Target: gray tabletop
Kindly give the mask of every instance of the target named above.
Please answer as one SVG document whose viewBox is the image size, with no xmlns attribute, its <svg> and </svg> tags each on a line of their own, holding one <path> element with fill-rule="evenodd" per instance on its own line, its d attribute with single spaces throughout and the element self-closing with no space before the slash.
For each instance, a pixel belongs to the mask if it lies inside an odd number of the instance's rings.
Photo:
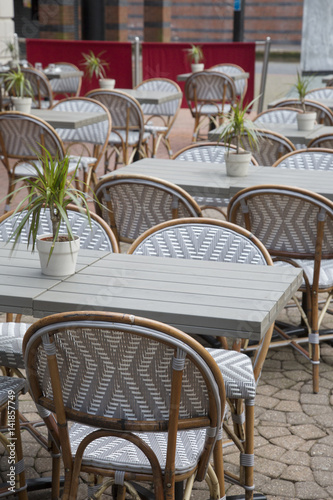
<svg viewBox="0 0 333 500">
<path fill-rule="evenodd" d="M 71 71 L 64 71 L 56 70 L 56 69 L 52 71 L 47 68 L 43 70 L 45 74 L 49 80 L 54 79 L 64 79 L 76 77 L 81 77 L 84 75 L 83 71 L 79 71 L 75 70 Z"/>
<path fill-rule="evenodd" d="M 313 130 L 309 131 L 302 131 L 297 129 L 297 124 L 265 123 L 260 126 L 258 122 L 257 127 L 276 132 L 286 137 L 294 144 L 301 144 L 306 146 L 311 140 L 322 135 L 326 134 L 333 133 L 333 126 L 326 126 L 319 124 L 314 126 Z M 209 131 L 208 135 L 208 139 L 213 142 L 219 140 L 223 126 L 221 126 L 213 130 Z"/>
<path fill-rule="evenodd" d="M 161 103 L 172 101 L 172 100 L 182 98 L 182 92 L 178 92 L 156 91 L 151 91 L 136 89 L 120 89 L 116 88 L 115 90 L 120 90 L 128 94 L 137 99 L 139 103 L 152 104 L 163 104 Z"/>
<path fill-rule="evenodd" d="M 58 111 L 50 109 L 32 109 L 31 114 L 46 121 L 55 128 L 61 128 L 76 129 L 84 126 L 103 121 L 107 119 L 107 115 L 103 113 L 95 112 L 76 112 Z"/>
<path fill-rule="evenodd" d="M 227 75 L 235 81 L 239 80 L 248 79 L 250 75 L 248 72 L 241 72 L 243 73 L 238 73 L 234 75 Z M 188 77 L 192 75 L 194 73 L 183 73 L 185 74 L 181 74 L 177 75 L 177 81 L 186 81 Z M 212 67 L 211 70 L 213 71 Z"/>
<path fill-rule="evenodd" d="M 283 169 L 260 166 L 249 166 L 249 174 L 244 177 L 230 177 L 226 175 L 225 163 L 219 164 L 196 162 L 189 162 L 180 160 L 158 159 L 147 158 L 122 168 L 120 173 L 132 173 L 156 177 L 175 183 L 194 196 L 209 196 L 229 198 L 245 187 L 249 187 L 260 184 L 277 184 L 298 187 L 311 190 L 323 195 L 333 201 L 333 171 L 318 171 Z M 107 175 L 117 175 L 118 171 Z"/>
<path fill-rule="evenodd" d="M 301 271 L 295 268 L 285 269 L 262 266 L 140 256 L 107 253 L 85 250 L 80 251 L 76 274 L 62 279 L 45 277 L 40 273 L 37 253 L 32 254 L 21 246 L 10 259 L 10 246 L 0 243 L 0 308 L 5 311 L 22 312 L 39 317 L 58 312 L 78 310 L 102 310 L 129 313 L 155 319 L 177 327 L 188 333 L 210 335 L 240 336 L 246 338 L 260 339 L 301 284 Z"/>
</svg>

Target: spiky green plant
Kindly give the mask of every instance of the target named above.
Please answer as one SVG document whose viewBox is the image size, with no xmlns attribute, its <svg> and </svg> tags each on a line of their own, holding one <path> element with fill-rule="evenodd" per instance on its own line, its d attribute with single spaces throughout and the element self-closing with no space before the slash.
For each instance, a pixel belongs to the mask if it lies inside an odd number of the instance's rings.
<svg viewBox="0 0 333 500">
<path fill-rule="evenodd" d="M 35 177 L 25 177 L 19 181 L 24 181 L 24 185 L 16 189 L 13 194 L 15 194 L 28 186 L 29 192 L 18 205 L 13 214 L 13 217 L 23 207 L 26 211 L 24 216 L 17 225 L 10 239 L 13 240 L 13 250 L 19 240 L 21 232 L 28 221 L 30 225 L 28 237 L 28 245 L 32 243 L 32 251 L 36 245 L 41 213 L 49 207 L 52 227 L 53 242 L 51 248 L 49 258 L 51 257 L 54 247 L 55 241 L 60 241 L 59 236 L 60 225 L 63 220 L 65 224 L 69 241 L 74 240 L 74 236 L 66 210 L 69 204 L 73 204 L 77 206 L 79 210 L 86 213 L 90 225 L 91 221 L 90 213 L 85 194 L 74 186 L 78 165 L 73 172 L 69 175 L 69 166 L 70 160 L 68 154 L 61 159 L 58 157 L 53 158 L 49 151 L 41 145 L 41 153 L 35 152 L 38 162 L 32 162 L 32 167 L 34 170 Z"/>
<path fill-rule="evenodd" d="M 26 78 L 19 65 L 17 65 L 17 70 L 12 69 L 9 71 L 0 75 L 3 79 L 6 90 L 10 93 L 14 93 L 15 96 L 20 97 L 33 97 L 33 90 L 30 81 Z"/>
<path fill-rule="evenodd" d="M 246 117 L 246 115 L 253 104 L 259 97 L 259 96 L 244 107 L 243 103 L 243 99 L 237 100 L 234 106 L 232 106 L 229 112 L 222 117 L 226 120 L 218 140 L 219 142 L 223 141 L 227 144 L 229 149 L 232 142 L 236 145 L 236 153 L 240 153 L 240 149 L 243 145 L 242 137 L 245 132 L 247 134 L 250 146 L 252 150 L 258 147 L 260 136 L 254 123 Z"/>
<path fill-rule="evenodd" d="M 91 81 L 94 75 L 97 79 L 101 78 L 105 78 L 106 74 L 105 68 L 109 68 L 109 64 L 105 60 L 101 59 L 101 55 L 105 53 L 105 51 L 100 52 L 99 54 L 95 55 L 91 49 L 88 54 L 82 53 L 84 59 L 81 63 L 81 65 L 84 69 L 86 75 Z"/>
<path fill-rule="evenodd" d="M 204 60 L 204 57 L 202 49 L 200 46 L 197 46 L 193 44 L 192 43 L 190 48 L 183 49 L 187 52 L 187 56 L 189 61 L 195 63 L 193 64 L 198 64 Z"/>
<path fill-rule="evenodd" d="M 297 70 L 297 79 L 295 85 L 294 83 L 294 87 L 298 95 L 299 101 L 301 102 L 301 106 L 304 114 L 306 112 L 305 101 L 306 94 L 309 88 L 310 83 L 312 78 L 308 77 L 303 77 Z"/>
</svg>

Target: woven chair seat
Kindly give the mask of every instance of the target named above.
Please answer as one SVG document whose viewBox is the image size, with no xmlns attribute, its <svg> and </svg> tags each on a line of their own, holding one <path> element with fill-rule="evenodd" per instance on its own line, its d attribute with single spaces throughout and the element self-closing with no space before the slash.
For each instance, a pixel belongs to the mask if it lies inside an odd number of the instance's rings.
<svg viewBox="0 0 333 500">
<path fill-rule="evenodd" d="M 256 394 L 256 383 L 251 360 L 247 355 L 231 350 L 207 348 L 208 351 L 212 356 L 220 368 L 223 378 L 225 386 L 227 398 L 241 399 L 254 399 Z"/>
<path fill-rule="evenodd" d="M 333 286 L 333 259 L 323 259 L 321 262 L 319 280 L 319 288 L 325 289 Z M 311 285 L 313 281 L 314 260 L 297 259 L 293 259 L 295 263 L 296 263 L 302 268 L 306 275 Z M 282 266 L 287 266 L 292 265 L 287 262 L 281 261 L 276 261 L 273 265 Z M 303 279 L 303 286 L 305 286 L 305 283 Z"/>
<path fill-rule="evenodd" d="M 3 376 L 1 377 L 0 378 L 0 407 L 8 401 L 8 398 L 9 390 L 14 391 L 17 396 L 22 390 L 26 390 L 27 388 L 27 383 L 25 379 L 17 378 Z"/>
<path fill-rule="evenodd" d="M 151 133 L 164 132 L 168 130 L 168 127 L 164 126 L 159 126 L 148 123 L 144 126 L 145 131 Z"/>
<path fill-rule="evenodd" d="M 20 177 L 23 176 L 23 177 L 27 176 L 36 177 L 36 171 L 35 169 L 30 163 L 22 162 L 15 167 L 15 175 Z M 69 173 L 74 172 L 77 166 L 77 160 L 72 162 L 70 160 L 68 171 Z M 39 170 L 43 169 L 40 162 L 35 160 L 33 163 Z M 76 158 L 79 160 L 79 157 Z"/>
<path fill-rule="evenodd" d="M 103 468 L 110 468 L 110 464 L 113 469 L 124 471 L 133 471 L 143 473 L 151 473 L 151 467 L 147 458 L 136 446 L 129 442 L 119 438 L 109 437 L 105 437 L 92 442 L 87 448 L 83 458 L 83 465 L 90 465 Z M 206 430 L 201 428 L 187 431 L 179 431 L 177 434 L 177 445 L 175 466 L 176 474 L 185 473 L 193 469 L 198 462 L 205 444 Z M 158 459 L 163 472 L 164 471 L 166 459 L 168 433 L 164 432 L 156 433 L 145 433 L 141 432 L 135 434 L 145 441 L 154 452 Z M 72 453 L 75 454 L 80 443 L 84 437 L 97 429 L 87 426 L 74 423 L 69 432 Z"/>
<path fill-rule="evenodd" d="M 222 106 L 219 102 L 215 104 L 208 104 L 200 105 L 197 110 L 194 106 L 192 109 L 192 111 L 194 114 L 198 112 L 201 115 L 213 116 L 223 112 L 223 113 L 227 113 L 230 111 L 231 107 L 228 103 L 224 104 L 224 108 L 222 110 Z"/>
<path fill-rule="evenodd" d="M 141 135 L 140 132 L 136 131 L 129 131 L 127 135 L 126 132 L 127 131 L 119 130 L 118 129 L 117 133 L 113 132 L 111 132 L 109 139 L 109 143 L 110 145 L 115 144 L 122 144 L 122 140 L 128 144 L 129 146 L 133 146 L 137 144 Z M 146 132 L 142 135 L 142 140 L 144 141 L 148 139 L 150 137 L 150 133 Z"/>
<path fill-rule="evenodd" d="M 30 325 L 31 324 L 23 323 L 5 322 L 7 323 L 0 323 L 0 366 L 24 369 L 25 367 L 22 351 L 22 341 L 25 334 Z"/>
<path fill-rule="evenodd" d="M 216 207 L 226 207 L 231 199 L 228 198 L 212 197 L 194 196 L 195 201 L 197 202 L 199 206 L 208 205 Z"/>
<path fill-rule="evenodd" d="M 97 159 L 93 157 L 87 157 L 71 155 L 70 158 L 70 167 L 71 169 L 73 164 L 76 168 L 76 166 L 79 162 L 79 167 L 83 168 L 83 170 L 88 171 L 91 164 L 95 164 L 97 161 Z"/>
</svg>

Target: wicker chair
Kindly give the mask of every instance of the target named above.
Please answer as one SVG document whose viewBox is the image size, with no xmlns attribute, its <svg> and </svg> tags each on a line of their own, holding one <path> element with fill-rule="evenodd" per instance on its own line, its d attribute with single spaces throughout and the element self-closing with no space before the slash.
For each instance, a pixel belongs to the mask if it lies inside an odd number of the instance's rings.
<svg viewBox="0 0 333 500">
<path fill-rule="evenodd" d="M 247 150 L 252 150 L 253 156 L 259 165 L 264 166 L 271 166 L 281 157 L 288 153 L 296 150 L 295 147 L 289 139 L 278 133 L 262 129 L 258 129 L 257 131 L 259 138 L 258 148 L 251 147 L 251 144 L 246 133 L 242 134 L 242 147 Z M 233 138 L 231 142 L 235 142 Z"/>
<path fill-rule="evenodd" d="M 245 73 L 244 69 L 236 64 L 228 63 L 223 63 L 212 66 L 209 70 L 221 72 L 230 76 L 239 75 Z M 240 98 L 244 98 L 247 91 L 248 85 L 248 81 L 246 77 L 242 79 L 236 80 L 234 81 L 236 92 L 236 96 Z"/>
<path fill-rule="evenodd" d="M 279 168 L 297 169 L 308 170 L 333 170 L 333 149 L 317 148 L 307 148 L 309 149 L 298 150 L 288 154 L 279 159 L 273 166 Z"/>
<path fill-rule="evenodd" d="M 236 95 L 235 85 L 231 77 L 225 74 L 220 73 L 217 71 L 204 71 L 194 73 L 187 78 L 185 86 L 185 95 L 188 106 L 194 119 L 193 143 L 199 138 L 199 133 L 202 126 L 207 120 L 211 124 L 213 123 L 216 127 L 221 124 L 222 114 L 228 112 L 235 101 Z"/>
<path fill-rule="evenodd" d="M 312 99 L 316 100 L 327 99 L 333 99 L 333 87 L 327 86 L 328 87 L 324 87 L 310 90 L 306 93 L 306 99 Z"/>
<path fill-rule="evenodd" d="M 172 152 L 169 137 L 171 129 L 174 124 L 180 109 L 182 97 L 178 97 L 170 101 L 160 104 L 140 104 L 145 117 L 145 130 L 152 134 L 152 147 L 151 156 L 155 157 L 160 143 L 162 142 L 165 146 L 170 157 L 172 156 Z M 175 93 L 181 92 L 179 85 L 171 80 L 164 78 L 154 78 L 145 80 L 135 87 L 136 89 L 144 91 L 155 91 L 157 90 Z"/>
<path fill-rule="evenodd" d="M 256 125 L 261 126 L 265 126 L 269 127 L 269 124 L 292 124 L 297 123 L 297 115 L 302 112 L 299 110 L 301 109 L 289 107 L 291 108 L 271 108 L 261 112 L 257 115 L 253 121 Z"/>
<path fill-rule="evenodd" d="M 326 106 L 315 100 L 309 99 L 305 99 L 305 105 L 306 111 L 312 111 L 317 113 L 317 123 L 324 125 L 331 126 L 333 125 L 333 112 Z M 301 102 L 297 99 L 290 98 L 292 99 L 287 99 L 280 101 L 275 104 L 275 107 L 287 107 L 302 108 Z"/>
<path fill-rule="evenodd" d="M 180 150 L 171 158 L 177 160 L 210 163 L 224 163 L 225 159 L 224 156 L 228 148 L 224 143 L 204 142 L 195 143 Z M 200 206 L 201 210 L 218 210 L 226 218 L 226 213 L 219 207 L 225 207 L 229 204 L 229 199 L 213 197 L 195 196 L 194 199 Z M 253 156 L 250 163 L 257 166 L 258 164 Z M 230 145 L 230 149 L 236 149 L 236 146 Z"/>
<path fill-rule="evenodd" d="M 317 137 L 311 140 L 308 144 L 308 149 L 313 148 L 325 148 L 333 150 L 333 134 L 324 134 L 322 135 Z"/>
<path fill-rule="evenodd" d="M 79 96 L 81 88 L 82 82 L 82 76 L 73 76 L 69 78 L 54 78 L 50 80 L 50 85 L 52 89 L 54 95 L 59 94 L 64 94 L 68 97 L 75 97 Z M 56 62 L 54 66 L 64 72 L 80 71 L 78 67 L 73 64 L 64 62 Z"/>
<path fill-rule="evenodd" d="M 7 497 L 15 494 L 19 500 L 28 500 L 27 490 L 27 486 L 25 478 L 25 471 L 22 447 L 20 421 L 18 407 L 18 399 L 19 395 L 27 391 L 27 385 L 25 380 L 10 377 L 0 376 L 0 412 L 6 416 L 8 423 L 4 425 L 0 424 L 0 441 L 7 450 L 9 454 L 7 461 L 8 465 L 7 482 L 0 485 L 0 497 Z M 5 435 L 9 432 L 9 438 Z"/>
<path fill-rule="evenodd" d="M 107 118 L 103 121 L 84 126 L 77 129 L 57 129 L 57 132 L 63 141 L 67 144 L 67 153 L 73 148 L 77 156 L 71 156 L 72 161 L 78 161 L 83 169 L 83 190 L 87 193 L 90 185 L 95 186 L 97 182 L 96 170 L 102 157 L 107 149 L 112 125 L 111 116 L 107 108 L 103 104 L 92 99 L 80 97 L 73 97 L 60 101 L 54 105 L 53 110 L 61 112 L 63 111 L 74 112 L 91 112 L 104 113 Z M 78 157 L 78 147 L 81 147 L 81 153 Z"/>
<path fill-rule="evenodd" d="M 187 480 L 186 494 L 190 495 L 194 480 L 203 481 L 209 474 L 211 497 L 225 499 L 221 439 L 221 427 L 225 403 L 225 391 L 222 376 L 213 358 L 198 342 L 182 332 L 162 323 L 121 313 L 87 313 L 75 312 L 50 316 L 38 321 L 28 331 L 24 340 L 24 350 L 31 393 L 38 409 L 55 412 L 44 420 L 61 449 L 65 472 L 64 498 L 76 498 L 80 472 L 86 472 L 110 478 L 103 484 L 93 483 L 87 496 L 98 495 L 97 490 L 104 491 L 108 485 L 116 484 L 119 498 L 124 498 L 127 488 L 131 494 L 136 487 L 129 480 L 152 482 L 154 486 L 154 499 L 175 499 L 175 484 Z M 213 452 L 217 461 L 214 472 L 209 462 Z M 58 491 L 53 491 L 52 499 L 57 497 Z"/>
<path fill-rule="evenodd" d="M 95 205 L 96 211 L 109 225 L 120 242 L 132 243 L 143 232 L 161 222 L 177 218 L 201 216 L 200 208 L 192 197 L 185 191 L 176 185 L 157 178 L 131 174 L 117 174 L 103 177 L 95 189 L 96 200 Z"/>
<path fill-rule="evenodd" d="M 21 68 L 22 73 L 23 73 L 25 78 L 30 82 L 33 92 L 34 101 L 32 107 L 39 108 L 47 109 L 52 107 L 53 103 L 53 93 L 51 85 L 46 75 L 41 71 L 31 68 Z"/>
<path fill-rule="evenodd" d="M 109 110 L 112 120 L 112 130 L 109 140 L 110 154 L 105 154 L 105 165 L 104 174 L 109 170 L 109 162 L 111 157 L 115 152 L 115 169 L 121 158 L 124 165 L 130 164 L 133 160 L 135 155 L 145 156 L 144 148 L 147 148 L 147 142 L 150 137 L 150 133 L 144 131 L 144 116 L 140 104 L 136 99 L 122 91 L 112 90 L 92 90 L 86 94 L 86 96 L 102 103 Z"/>
<path fill-rule="evenodd" d="M 228 207 L 228 216 L 230 221 L 246 228 L 259 238 L 280 265 L 294 265 L 303 269 L 304 282 L 300 289 L 306 298 L 306 307 L 304 311 L 298 302 L 298 306 L 308 330 L 308 335 L 304 338 L 298 339 L 290 338 L 287 332 L 276 327 L 284 339 L 286 344 L 290 344 L 309 360 L 312 364 L 313 378 L 313 392 L 319 392 L 319 341 L 328 338 L 333 338 L 333 332 L 319 337 L 319 329 L 333 293 L 333 203 L 324 197 L 309 191 L 291 187 L 263 185 L 245 189 L 234 196 Z M 318 300 L 321 293 L 329 294 L 324 306 L 319 316 Z M 298 344 L 309 341 L 309 350 L 305 349 Z"/>
<path fill-rule="evenodd" d="M 247 231 L 228 222 L 209 219 L 195 218 L 169 221 L 161 224 L 147 231 L 136 240 L 130 248 L 128 253 L 139 255 L 145 255 L 171 258 L 233 262 L 261 265 L 274 265 L 267 251 L 260 242 Z M 225 429 L 229 437 L 233 439 L 241 454 L 241 472 L 236 482 L 235 477 L 231 480 L 244 487 L 247 491 L 247 499 L 252 498 L 253 476 L 253 460 L 248 457 L 247 463 L 244 468 L 243 459 L 244 453 L 253 456 L 254 422 L 254 401 L 256 388 L 271 339 L 273 328 L 273 324 L 257 348 L 253 368 L 249 357 L 233 350 L 221 349 L 208 349 L 220 367 L 226 388 L 226 395 L 232 409 L 231 414 L 236 436 L 226 424 Z M 242 413 L 244 400 L 245 402 L 245 434 L 242 424 Z M 240 343 L 235 342 L 234 347 L 239 349 Z M 227 347 L 226 340 L 222 339 L 224 347 Z M 225 470 L 226 479 L 229 475 Z"/>
</svg>

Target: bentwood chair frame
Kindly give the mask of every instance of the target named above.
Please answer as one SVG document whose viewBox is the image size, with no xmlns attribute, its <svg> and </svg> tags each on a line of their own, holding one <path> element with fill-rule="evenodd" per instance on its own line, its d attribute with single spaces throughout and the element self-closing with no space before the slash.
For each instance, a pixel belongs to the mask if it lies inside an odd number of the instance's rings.
<svg viewBox="0 0 333 500">
<path fill-rule="evenodd" d="M 89 187 L 94 187 L 97 183 L 97 179 L 96 170 L 101 160 L 107 149 L 112 128 L 112 123 L 111 116 L 107 108 L 101 103 L 93 99 L 82 97 L 75 97 L 62 100 L 55 104 L 52 109 L 57 111 L 82 112 L 95 112 L 104 113 L 106 116 L 105 120 L 87 125 L 76 129 L 57 129 L 57 132 L 65 144 L 67 154 L 73 148 L 77 156 L 71 156 L 72 161 L 77 160 L 80 164 L 83 170 L 83 191 L 88 193 Z M 82 154 L 77 157 L 79 146 L 82 150 Z M 92 146 L 92 152 L 88 149 Z"/>
<path fill-rule="evenodd" d="M 80 93 L 82 82 L 82 76 L 73 76 L 69 78 L 54 78 L 50 80 L 50 85 L 54 94 L 64 94 L 68 97 L 78 97 Z M 64 72 L 80 71 L 78 67 L 72 63 L 64 62 L 55 62 L 55 66 Z"/>
<path fill-rule="evenodd" d="M 246 73 L 242 67 L 238 65 L 231 63 L 223 63 L 212 66 L 208 70 L 220 72 L 232 77 L 234 75 L 239 75 L 243 73 Z M 248 86 L 248 78 L 241 78 L 243 79 L 234 80 L 236 94 L 240 99 L 244 99 Z"/>
<path fill-rule="evenodd" d="M 265 129 L 257 129 L 256 131 L 259 137 L 259 143 L 257 148 L 252 148 L 252 154 L 260 166 L 271 166 L 281 157 L 288 153 L 296 150 L 296 149 L 292 142 L 281 134 Z M 241 137 L 243 149 L 251 150 L 251 145 L 248 136 L 245 132 Z M 233 138 L 231 142 L 235 142 Z"/>
<path fill-rule="evenodd" d="M 313 148 L 322 148 L 333 149 L 333 134 L 324 134 L 322 135 L 317 137 L 311 140 L 308 144 L 308 149 Z"/>
<path fill-rule="evenodd" d="M 195 200 L 184 190 L 178 186 L 158 178 L 132 174 L 112 174 L 102 178 L 95 188 L 96 199 L 95 204 L 96 213 L 102 217 L 109 225 L 117 238 L 118 242 L 132 243 L 143 232 L 161 222 L 175 218 L 194 217 L 201 217 L 201 211 Z"/>
<path fill-rule="evenodd" d="M 328 107 L 317 101 L 312 99 L 306 99 L 304 100 L 306 111 L 317 112 L 317 120 L 316 118 L 317 123 L 322 125 L 333 126 L 333 112 Z M 280 101 L 275 104 L 275 107 L 293 107 L 302 109 L 302 104 L 299 100 L 294 98 L 291 98 Z"/>
<path fill-rule="evenodd" d="M 184 91 L 188 106 L 194 119 L 193 143 L 199 138 L 199 131 L 205 121 L 212 122 L 216 128 L 222 123 L 224 114 L 228 112 L 235 101 L 236 97 L 236 91 L 234 81 L 228 75 L 215 71 L 208 70 L 194 73 L 187 78 Z"/>
<path fill-rule="evenodd" d="M 333 338 L 332 332 L 319 336 L 319 331 L 322 321 L 333 295 L 333 280 L 332 276 L 333 258 L 333 203 L 324 197 L 310 191 L 293 187 L 262 185 L 242 190 L 234 196 L 228 207 L 228 219 L 232 222 L 245 227 L 260 239 L 275 260 L 281 265 L 292 265 L 302 268 L 304 281 L 299 290 L 305 295 L 305 311 L 295 296 L 294 298 L 308 331 L 308 336 L 299 339 L 290 338 L 286 331 L 276 328 L 285 341 L 279 342 L 275 345 L 290 344 L 310 361 L 312 365 L 313 381 L 313 390 L 316 394 L 319 390 L 319 341 Z M 328 296 L 319 315 L 319 295 L 324 293 Z M 309 342 L 309 350 L 305 349 L 298 344 Z"/>
<path fill-rule="evenodd" d="M 333 150 L 326 148 L 309 148 L 305 149 L 299 150 L 290 153 L 282 157 L 273 164 L 273 167 L 282 168 L 292 169 L 311 170 L 333 170 Z"/>
<path fill-rule="evenodd" d="M 24 339 L 24 351 L 28 378 L 33 398 L 38 408 L 53 413 L 45 417 L 45 422 L 62 452 L 65 474 L 63 500 L 76 498 L 80 472 L 111 478 L 102 487 L 101 492 L 109 485 L 116 484 L 118 488 L 118 498 L 124 498 L 127 486 L 133 491 L 128 480 L 148 481 L 154 484 L 154 497 L 158 500 L 175 500 L 175 484 L 186 480 L 185 497 L 189 496 L 195 479 L 201 481 L 205 479 L 208 469 L 211 498 L 225 498 L 221 438 L 221 428 L 225 402 L 225 389 L 220 370 L 211 356 L 197 341 L 175 328 L 158 322 L 121 313 L 85 312 L 74 312 L 50 316 L 35 323 L 28 331 Z M 209 462 L 212 453 L 215 459 L 215 474 Z M 89 392 L 82 383 L 82 377 L 89 382 Z M 100 484 L 90 489 L 90 495 L 101 488 Z M 177 446 L 185 447 L 184 453 L 176 453 Z M 56 483 L 52 495 L 58 493 Z M 122 393 L 120 405 L 118 387 Z M 196 407 L 197 398 L 201 403 Z M 161 447 L 161 439 L 166 445 Z"/>
<path fill-rule="evenodd" d="M 220 261 L 259 265 L 274 265 L 268 252 L 260 241 L 248 231 L 229 222 L 205 218 L 184 218 L 186 219 L 168 221 L 153 227 L 137 238 L 128 251 L 129 254 L 154 256 L 168 258 Z M 224 429 L 228 437 L 233 440 L 240 453 L 240 472 L 238 476 L 231 472 L 225 470 L 225 477 L 245 488 L 247 500 L 253 498 L 254 423 L 254 403 L 256 388 L 269 347 L 273 330 L 273 324 L 269 329 L 256 349 L 253 359 L 253 368 L 249 356 L 236 351 L 241 348 L 246 348 L 246 342 L 234 338 L 233 345 L 233 350 L 228 350 L 227 338 L 221 337 L 223 349 L 209 348 L 208 350 L 216 361 L 221 371 L 225 384 L 227 400 L 230 405 L 233 429 L 224 422 Z M 243 403 L 245 403 L 245 420 L 243 410 Z"/>
<path fill-rule="evenodd" d="M 147 156 L 147 142 L 151 134 L 144 131 L 144 116 L 139 102 L 133 97 L 120 90 L 101 90 L 97 89 L 87 93 L 86 96 L 104 104 L 111 114 L 112 122 L 112 129 L 109 140 L 110 154 L 105 153 L 105 174 L 109 169 L 109 164 L 111 156 L 115 153 L 115 167 L 116 169 L 121 157 L 124 165 L 129 165 L 137 154 L 143 157 Z"/>
<path fill-rule="evenodd" d="M 209 163 L 225 163 L 225 152 L 229 150 L 236 150 L 236 146 L 232 145 L 229 146 L 223 143 L 209 142 L 198 142 L 183 148 L 173 155 L 172 159 L 176 160 Z M 195 196 L 193 197 L 200 206 L 201 210 L 216 210 L 222 214 L 226 219 L 226 212 L 220 207 L 225 207 L 229 204 L 229 199 L 214 197 Z M 258 163 L 252 155 L 250 163 L 258 167 Z"/>
<path fill-rule="evenodd" d="M 254 118 L 253 122 L 259 126 L 266 126 L 268 127 L 270 123 L 288 124 L 297 123 L 297 115 L 303 112 L 299 108 L 287 107 L 278 107 L 276 108 L 272 108 L 265 110 L 260 113 Z"/>
<path fill-rule="evenodd" d="M 33 68 L 21 68 L 22 73 L 23 73 L 25 78 L 30 82 L 32 88 L 34 99 L 34 103 L 35 107 L 40 108 L 51 108 L 53 104 L 53 93 L 52 88 L 50 82 L 45 74 L 41 71 L 37 70 Z"/>
<path fill-rule="evenodd" d="M 160 143 L 162 142 L 166 148 L 170 158 L 172 155 L 172 151 L 169 139 L 170 132 L 180 111 L 182 96 L 160 104 L 154 104 L 142 103 L 141 106 L 145 119 L 145 130 L 152 134 L 152 145 L 151 156 L 155 158 Z M 181 93 L 181 89 L 177 83 L 167 78 L 152 78 L 143 81 L 134 88 L 136 89 L 146 91 L 157 91 L 155 90 L 166 91 L 176 93 Z"/>
<path fill-rule="evenodd" d="M 316 100 L 325 99 L 333 99 L 333 87 L 329 86 L 325 86 L 327 87 L 323 87 L 310 90 L 306 93 L 306 99 L 312 99 Z"/>
</svg>

